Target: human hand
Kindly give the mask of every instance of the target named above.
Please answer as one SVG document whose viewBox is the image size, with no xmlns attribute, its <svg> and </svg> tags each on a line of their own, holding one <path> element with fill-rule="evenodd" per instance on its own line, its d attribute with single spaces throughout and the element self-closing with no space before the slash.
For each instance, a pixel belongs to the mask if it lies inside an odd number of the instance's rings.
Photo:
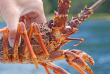
<svg viewBox="0 0 110 74">
<path fill-rule="evenodd" d="M 11 47 L 13 47 L 17 31 L 17 27 L 18 23 L 22 21 L 22 23 L 24 19 L 26 19 L 26 23 L 28 26 L 33 22 L 35 22 L 39 24 L 40 23 L 45 23 L 46 21 L 45 14 L 44 16 L 43 4 L 42 0 L 0 0 L 0 15 L 5 21 L 7 25 L 10 32 L 9 33 L 9 42 Z"/>
</svg>

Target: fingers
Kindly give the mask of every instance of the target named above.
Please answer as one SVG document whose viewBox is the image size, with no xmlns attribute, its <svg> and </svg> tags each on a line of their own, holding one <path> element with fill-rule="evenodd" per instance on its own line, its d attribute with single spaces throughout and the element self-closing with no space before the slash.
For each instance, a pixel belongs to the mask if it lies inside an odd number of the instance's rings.
<svg viewBox="0 0 110 74">
<path fill-rule="evenodd" d="M 9 43 L 12 48 L 13 46 L 15 41 L 17 30 L 17 25 L 19 22 L 19 18 L 17 16 L 13 16 L 13 17 L 7 19 L 6 22 L 7 25 L 9 30 Z"/>
<path fill-rule="evenodd" d="M 43 12 L 42 13 L 41 15 L 38 15 L 37 19 L 36 17 L 36 21 L 39 25 L 39 23 L 46 23 L 46 18 Z"/>
<path fill-rule="evenodd" d="M 20 20 L 21 17 L 21 20 L 27 19 L 26 20 L 27 25 L 31 25 L 32 22 L 35 22 L 39 24 L 40 23 L 45 23 L 46 21 L 45 15 L 44 13 L 43 4 L 42 0 L 35 0 L 31 1 L 29 0 L 25 1 L 19 0 L 12 0 L 8 1 L 8 2 L 4 0 L 2 3 L 3 7 L 2 5 L 2 9 L 0 5 L 0 13 L 1 17 L 5 20 L 7 25 L 9 29 L 9 42 L 11 47 L 13 47 L 17 31 L 17 26 Z M 27 16 L 28 14 L 28 18 Z M 23 15 L 23 19 L 22 17 Z"/>
<path fill-rule="evenodd" d="M 27 27 L 30 27 L 31 23 L 36 22 L 37 24 L 46 23 L 46 19 L 44 13 L 40 14 L 39 14 L 36 12 L 30 12 L 30 13 L 23 15 L 25 16 L 20 17 L 20 22 L 23 22 L 25 18 Z"/>
<path fill-rule="evenodd" d="M 42 1 L 38 3 L 40 3 L 40 7 L 37 15 L 36 21 L 38 24 L 41 23 L 46 23 L 46 18 L 44 12 L 43 4 L 42 0 L 40 0 Z"/>
<path fill-rule="evenodd" d="M 33 22 L 36 22 L 38 24 L 42 23 L 46 23 L 46 20 L 44 12 L 43 4 L 42 0 L 32 0 L 34 1 L 29 0 L 25 1 L 22 3 L 23 2 L 21 1 L 16 0 L 19 2 L 17 2 L 18 8 L 19 6 L 21 10 L 22 8 L 22 10 L 21 14 L 22 12 L 21 16 L 25 17 L 23 18 L 27 20 L 25 21 L 30 24 L 29 25 Z M 22 4 L 22 7 L 21 5 Z"/>
<path fill-rule="evenodd" d="M 33 21 L 34 22 L 38 23 L 36 24 L 46 23 L 46 18 L 44 13 L 43 4 L 41 2 L 41 4 L 38 9 L 37 7 L 35 10 L 35 12 L 31 12 L 27 14 L 28 17 L 26 18 L 32 18 L 30 19 L 32 24 Z"/>
<path fill-rule="evenodd" d="M 17 25 L 19 21 L 19 17 L 20 15 L 19 10 L 15 5 L 7 4 L 7 6 L 4 2 L 4 8 L 0 11 L 2 11 L 1 15 L 2 17 L 5 21 L 9 30 L 9 43 L 11 47 L 13 47 L 16 35 L 17 31 Z"/>
<path fill-rule="evenodd" d="M 44 9 L 43 9 L 43 3 L 42 0 L 35 0 L 36 1 L 30 2 L 29 4 L 27 3 L 24 7 L 21 8 L 24 8 L 24 9 L 22 9 L 23 11 L 21 15 L 22 17 L 20 17 L 20 21 L 23 22 L 22 20 L 24 20 L 25 19 L 26 20 L 27 27 L 30 27 L 31 23 L 36 22 L 37 24 L 46 23 L 46 17 L 45 18 Z M 28 5 L 32 3 L 33 5 L 29 6 Z M 27 7 L 25 7 L 26 5 Z M 27 8 L 28 6 L 29 8 Z M 33 3 L 33 2 L 35 2 Z M 26 8 L 26 9 L 25 9 Z"/>
</svg>

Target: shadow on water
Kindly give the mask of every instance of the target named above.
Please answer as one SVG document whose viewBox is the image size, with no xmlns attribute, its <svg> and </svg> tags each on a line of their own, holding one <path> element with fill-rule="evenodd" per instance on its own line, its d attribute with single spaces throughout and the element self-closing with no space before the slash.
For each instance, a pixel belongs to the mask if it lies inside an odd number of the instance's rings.
<svg viewBox="0 0 110 74">
<path fill-rule="evenodd" d="M 84 51 L 93 57 L 95 61 L 95 65 L 93 66 L 90 65 L 94 72 L 94 74 L 110 74 L 109 69 L 110 71 L 110 22 L 108 21 L 85 21 L 87 22 L 83 22 L 83 24 L 79 26 L 79 32 L 75 34 L 70 36 L 70 37 L 79 38 L 84 38 L 85 40 L 84 42 L 77 47 L 73 47 L 73 43 L 74 44 L 78 42 L 72 41 L 63 46 L 61 49 L 79 49 Z M 26 64 L 13 64 L 15 65 L 11 64 L 4 64 L 0 63 L 0 74 L 8 74 L 6 73 L 11 74 L 46 74 L 46 73 L 43 67 L 39 65 L 39 69 L 37 71 L 34 65 Z M 66 70 L 72 74 L 79 74 L 78 72 L 71 67 L 64 61 L 56 61 L 55 63 Z M 6 26 L 6 24 L 4 23 L 0 23 L 0 28 L 2 28 Z M 51 69 L 52 74 L 53 74 L 52 70 Z"/>
</svg>

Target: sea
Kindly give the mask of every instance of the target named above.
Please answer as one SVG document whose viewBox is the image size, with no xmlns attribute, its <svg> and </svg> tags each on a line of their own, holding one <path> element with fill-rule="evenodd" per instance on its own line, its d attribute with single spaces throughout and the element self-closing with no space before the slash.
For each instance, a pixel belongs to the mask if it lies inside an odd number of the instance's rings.
<svg viewBox="0 0 110 74">
<path fill-rule="evenodd" d="M 78 27 L 79 31 L 79 32 L 70 36 L 72 38 L 83 38 L 85 39 L 84 42 L 79 45 L 80 46 L 75 47 L 72 45 L 79 43 L 76 41 L 71 41 L 63 46 L 61 49 L 62 50 L 70 49 L 70 50 L 74 49 L 78 49 L 83 51 L 90 55 L 91 56 L 92 56 L 95 62 L 95 65 L 93 66 L 88 63 L 89 65 L 92 69 L 94 73 L 95 74 L 110 74 L 110 21 L 102 20 L 88 20 L 84 22 Z M 0 74 L 47 74 L 43 66 L 38 65 L 38 69 L 37 70 L 34 64 L 6 64 L 0 63 Z M 55 64 L 61 67 L 67 71 L 72 74 L 80 74 L 80 73 L 70 66 L 69 66 L 65 60 L 60 60 L 58 61 L 54 61 Z M 6 23 L 4 22 L 0 22 L 0 29 L 6 26 Z M 49 69 L 51 73 L 52 74 L 54 74 L 53 71 Z M 2 36 L 1 33 L 0 36 Z"/>
</svg>

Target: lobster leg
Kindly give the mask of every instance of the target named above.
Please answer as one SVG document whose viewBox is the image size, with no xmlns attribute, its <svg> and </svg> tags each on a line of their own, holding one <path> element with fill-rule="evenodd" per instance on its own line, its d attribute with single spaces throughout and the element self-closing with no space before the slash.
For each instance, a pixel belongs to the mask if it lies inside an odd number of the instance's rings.
<svg viewBox="0 0 110 74">
<path fill-rule="evenodd" d="M 6 28 L 0 29 L 0 33 L 7 33 L 8 31 L 8 27 L 4 27 Z"/>
<path fill-rule="evenodd" d="M 24 53 L 23 58 L 24 58 L 23 61 L 30 61 L 28 60 L 32 57 L 30 57 L 30 53 L 28 49 L 28 47 L 24 42 L 23 51 L 23 55 Z"/>
<path fill-rule="evenodd" d="M 85 72 L 76 65 L 72 63 L 69 59 L 66 59 L 67 63 L 78 71 L 82 74 L 87 74 Z"/>
<path fill-rule="evenodd" d="M 43 51 L 46 56 L 48 56 L 49 55 L 47 50 L 42 39 L 42 36 L 39 28 L 37 23 L 33 23 L 34 31 L 35 36 L 37 40 Z"/>
<path fill-rule="evenodd" d="M 28 61 L 30 59 L 30 55 L 27 45 L 24 43 L 23 51 L 24 55 L 24 59 L 25 57 L 24 61 Z M 31 43 L 31 37 L 33 33 L 33 25 L 31 25 L 27 33 L 28 35 L 29 40 Z M 26 21 L 25 24 L 26 26 Z"/>
<path fill-rule="evenodd" d="M 38 65 L 37 58 L 33 50 L 30 42 L 28 37 L 26 29 L 24 23 L 21 22 L 19 26 L 20 32 L 24 39 L 26 44 L 27 44 L 28 48 L 30 51 L 31 56 L 34 61 L 36 68 L 38 68 Z"/>
<path fill-rule="evenodd" d="M 74 49 L 70 51 L 78 55 L 82 58 L 84 58 L 82 59 L 86 62 L 88 62 L 92 65 L 94 65 L 94 61 L 91 56 L 90 56 L 86 53 L 83 51 L 75 49 Z"/>
<path fill-rule="evenodd" d="M 66 38 L 66 40 L 72 40 L 81 41 L 77 44 L 73 46 L 78 46 L 80 44 L 84 41 L 84 39 L 72 38 Z"/>
<path fill-rule="evenodd" d="M 16 36 L 14 45 L 13 50 L 13 60 L 17 62 L 18 60 L 19 62 L 18 50 L 19 43 L 20 37 L 20 30 L 18 26 L 17 35 Z"/>
<path fill-rule="evenodd" d="M 47 66 L 47 64 L 45 63 L 38 63 L 41 64 L 43 67 L 44 65 L 45 71 L 46 69 L 47 74 L 51 74 L 48 69 Z"/>
<path fill-rule="evenodd" d="M 60 51 L 54 51 L 49 54 L 49 59 L 54 60 L 62 60 L 66 59 L 66 60 L 68 63 L 70 65 L 81 73 L 84 74 L 86 73 L 81 69 L 83 69 L 88 72 L 88 73 L 93 74 L 93 72 L 86 62 L 87 61 L 83 60 L 83 58 L 78 55 L 77 54 L 67 50 L 62 50 Z M 86 58 L 90 59 L 87 57 L 86 57 Z M 90 61 L 93 62 L 95 61 Z"/>
<path fill-rule="evenodd" d="M 51 62 L 48 63 L 45 63 L 45 66 L 51 69 L 52 69 L 55 74 L 71 74 L 69 73 L 65 70 Z M 46 73 L 51 74 L 49 72 Z M 42 65 L 44 64 L 39 63 Z"/>
<path fill-rule="evenodd" d="M 9 61 L 8 52 L 8 35 L 10 34 L 6 33 L 3 33 L 3 54 L 4 52 L 3 57 L 4 62 L 5 61 Z"/>
<path fill-rule="evenodd" d="M 9 61 L 8 52 L 8 34 L 9 36 L 8 28 L 6 27 L 2 29 L 0 29 L 0 33 L 3 33 L 3 60 L 5 61 Z"/>
</svg>

